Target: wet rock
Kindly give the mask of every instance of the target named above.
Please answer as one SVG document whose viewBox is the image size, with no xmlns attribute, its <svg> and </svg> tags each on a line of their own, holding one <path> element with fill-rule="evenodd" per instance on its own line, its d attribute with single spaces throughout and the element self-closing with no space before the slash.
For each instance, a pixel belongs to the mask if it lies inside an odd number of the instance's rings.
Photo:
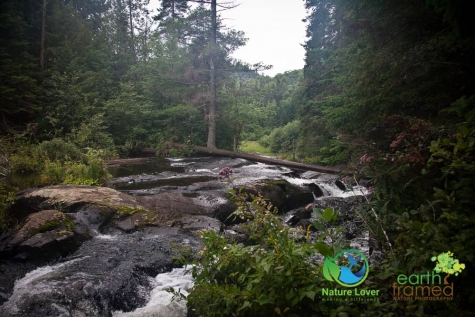
<svg viewBox="0 0 475 317">
<path fill-rule="evenodd" d="M 194 198 L 185 196 L 181 193 L 162 193 L 162 194 L 143 196 L 138 196 L 137 199 L 142 205 L 156 213 L 156 219 L 155 223 L 158 225 L 163 224 L 170 220 L 175 220 L 179 219 L 185 215 L 209 215 L 209 212 L 203 206 L 196 202 Z"/>
<path fill-rule="evenodd" d="M 281 185 L 285 193 L 285 202 L 283 208 L 283 212 L 288 211 L 299 207 L 304 206 L 312 202 L 314 197 L 312 194 L 311 188 L 307 187 L 299 187 L 295 185 L 286 182 Z"/>
<path fill-rule="evenodd" d="M 306 179 L 317 179 L 322 173 L 317 172 L 313 171 L 306 171 L 301 174 L 300 175 L 301 178 Z"/>
<path fill-rule="evenodd" d="M 321 199 L 316 200 L 314 204 L 315 208 L 325 209 L 325 208 L 329 207 L 339 211 L 338 217 L 335 226 L 340 226 L 344 229 L 342 232 L 347 240 L 351 240 L 362 235 L 367 229 L 358 213 L 354 212 L 358 207 L 365 203 L 363 196 L 343 197 L 324 197 Z"/>
<path fill-rule="evenodd" d="M 7 258 L 13 257 L 19 260 L 26 260 L 43 263 L 51 260 L 71 253 L 76 250 L 79 246 L 87 237 L 75 231 L 75 225 L 71 218 L 60 211 L 56 210 L 44 210 L 28 216 L 19 230 L 15 232 L 4 242 L 0 246 L 0 256 Z"/>
<path fill-rule="evenodd" d="M 347 186 L 340 180 L 336 180 L 338 181 L 335 181 L 335 185 L 341 190 L 344 191 L 348 190 Z"/>
<path fill-rule="evenodd" d="M 227 187 L 226 183 L 218 180 L 210 180 L 212 181 L 202 182 L 198 182 L 192 185 L 188 186 L 187 190 L 194 191 L 203 191 L 220 189 L 224 189 Z"/>
<path fill-rule="evenodd" d="M 223 167 L 229 167 L 234 169 L 237 168 L 250 164 L 251 163 L 247 160 L 239 158 L 221 158 L 220 160 L 212 162 L 202 162 L 195 164 L 195 169 L 205 169 L 209 170 L 218 171 Z"/>
<path fill-rule="evenodd" d="M 299 187 L 292 184 L 284 180 L 266 180 L 255 183 L 245 185 L 241 192 L 252 195 L 260 194 L 264 197 L 268 199 L 270 203 L 282 213 L 307 204 L 313 201 L 313 196 L 311 191 L 309 188 Z M 240 190 L 239 188 L 235 188 L 236 192 Z"/>
<path fill-rule="evenodd" d="M 14 262 L 2 259 L 0 262 L 0 305 L 7 301 L 10 296 L 14 286 L 16 280 L 18 280 L 25 276 L 25 274 L 36 269 L 38 265 L 34 263 L 28 262 L 20 262 L 16 261 Z"/>
<path fill-rule="evenodd" d="M 76 225 L 75 231 L 81 234 L 87 235 L 91 235 L 95 232 L 100 232 L 113 220 L 115 215 L 117 214 L 117 210 L 122 208 L 111 208 L 107 206 L 86 204 L 74 211 L 76 212 L 66 213 L 68 215 L 73 219 Z"/>
<path fill-rule="evenodd" d="M 138 228 L 150 223 L 154 220 L 153 218 L 149 218 L 149 215 L 145 213 L 137 213 L 120 221 L 116 222 L 115 226 L 121 230 L 125 232 L 130 232 L 137 229 Z"/>
<path fill-rule="evenodd" d="M 198 238 L 193 234 L 175 234 L 166 228 L 147 228 L 147 232 L 112 236 L 98 236 L 85 242 L 67 261 L 39 268 L 31 272 L 16 282 L 13 290 L 5 290 L 8 294 L 9 299 L 0 307 L 0 316 L 4 317 L 23 316 L 33 317 L 56 316 L 85 316 L 89 317 L 110 316 L 113 311 L 122 311 L 127 312 L 144 305 L 148 301 L 153 284 L 151 278 L 162 272 L 169 271 L 173 266 L 171 242 L 180 245 L 186 244 L 193 252 L 197 252 L 199 245 Z"/>
<path fill-rule="evenodd" d="M 233 202 L 226 198 L 220 196 L 220 193 L 215 193 L 213 194 L 203 194 L 196 197 L 194 201 L 207 210 L 207 214 L 217 219 L 223 223 L 228 225 L 235 223 L 230 215 L 238 208 Z"/>
<path fill-rule="evenodd" d="M 354 220 L 356 216 L 354 210 L 359 206 L 364 203 L 364 198 L 361 196 L 354 196 L 352 197 L 348 197 L 344 198 L 340 197 L 323 197 L 314 201 L 314 208 L 324 209 L 328 207 L 339 210 L 338 222 L 344 222 Z"/>
<path fill-rule="evenodd" d="M 190 216 L 188 217 L 184 217 L 179 220 L 173 221 L 172 227 L 177 227 L 183 230 L 192 231 L 211 230 L 217 233 L 223 231 L 223 224 L 218 220 L 210 217 L 204 216 Z"/>
<path fill-rule="evenodd" d="M 278 209 L 284 205 L 285 201 L 285 193 L 282 188 L 275 184 L 271 183 L 261 182 L 262 183 L 246 184 L 242 189 L 238 188 L 234 188 L 235 191 L 243 194 L 247 194 L 249 196 L 248 200 L 251 201 L 253 196 L 261 195 L 267 199 L 272 205 Z"/>
<path fill-rule="evenodd" d="M 310 218 L 312 214 L 312 209 L 300 208 L 291 211 L 287 213 L 287 220 L 285 221 L 288 225 L 293 226 L 297 225 L 299 222 L 301 220 Z"/>
<path fill-rule="evenodd" d="M 32 213 L 40 210 L 51 209 L 57 209 L 66 212 L 73 213 L 83 209 L 84 206 L 89 205 L 102 206 L 101 212 L 108 210 L 115 210 L 120 207 L 127 206 L 131 208 L 140 207 L 140 204 L 135 201 L 132 197 L 110 188 L 81 185 L 59 185 L 40 188 L 27 189 L 19 192 L 14 198 L 14 202 L 9 211 L 13 217 L 20 220 Z"/>
<path fill-rule="evenodd" d="M 240 243 L 244 243 L 248 242 L 249 238 L 244 229 L 239 225 L 234 225 L 226 228 L 223 234 L 223 235 L 231 241 Z"/>
</svg>

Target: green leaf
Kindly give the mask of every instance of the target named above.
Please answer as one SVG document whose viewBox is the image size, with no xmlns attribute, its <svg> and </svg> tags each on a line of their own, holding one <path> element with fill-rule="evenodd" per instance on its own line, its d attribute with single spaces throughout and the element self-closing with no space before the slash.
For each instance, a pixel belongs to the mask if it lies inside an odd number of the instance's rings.
<svg viewBox="0 0 475 317">
<path fill-rule="evenodd" d="M 322 213 L 321 209 L 317 208 L 314 208 L 313 211 L 313 217 L 320 220 L 325 221 L 326 221 L 326 220 Z"/>
<path fill-rule="evenodd" d="M 251 307 L 251 305 L 249 301 L 245 301 L 242 306 L 238 309 L 238 312 L 248 307 Z"/>
<path fill-rule="evenodd" d="M 330 281 L 334 281 L 335 280 L 334 276 L 336 275 L 338 279 L 338 277 L 340 269 L 333 261 L 327 258 L 326 258 L 324 262 L 323 273 L 324 277 L 328 280 Z"/>
<path fill-rule="evenodd" d="M 460 125 L 459 130 L 462 135 L 462 136 L 467 137 L 465 136 L 469 135 L 470 131 L 467 127 L 468 126 L 462 125 L 464 126 L 461 126 Z"/>
<path fill-rule="evenodd" d="M 313 301 L 314 301 L 314 298 L 316 294 L 314 291 L 308 291 L 306 294 L 307 297 Z"/>
<path fill-rule="evenodd" d="M 423 226 L 421 222 L 417 221 L 414 221 L 412 224 L 413 228 L 415 228 L 417 230 L 422 231 Z"/>
<path fill-rule="evenodd" d="M 319 222 L 314 222 L 312 223 L 315 228 L 320 231 L 324 231 L 326 230 L 324 226 Z"/>
<path fill-rule="evenodd" d="M 299 300 L 298 296 L 296 296 L 292 299 L 291 304 L 291 306 L 294 306 L 298 304 Z"/>
<path fill-rule="evenodd" d="M 330 222 L 333 218 L 334 214 L 334 210 L 332 208 L 328 207 L 324 210 L 323 215 L 323 216 L 326 222 Z"/>
<path fill-rule="evenodd" d="M 314 245 L 318 252 L 323 255 L 323 256 L 328 257 L 332 256 L 332 251 L 325 243 L 321 242 L 316 242 Z"/>
</svg>

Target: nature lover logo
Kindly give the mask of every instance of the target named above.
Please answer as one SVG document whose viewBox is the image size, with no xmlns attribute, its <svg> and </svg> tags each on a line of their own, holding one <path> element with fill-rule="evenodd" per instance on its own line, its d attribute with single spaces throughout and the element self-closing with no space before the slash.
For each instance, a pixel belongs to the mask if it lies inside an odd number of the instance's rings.
<svg viewBox="0 0 475 317">
<path fill-rule="evenodd" d="M 454 284 L 449 282 L 448 278 L 452 275 L 458 276 L 465 268 L 465 264 L 459 262 L 459 260 L 453 257 L 455 255 L 449 251 L 440 254 L 431 258 L 431 261 L 436 262 L 434 269 L 425 273 L 407 275 L 403 274 L 398 275 L 397 281 L 393 283 L 392 290 L 394 301 L 412 301 L 416 300 L 433 301 L 443 301 L 452 300 L 454 295 Z M 443 277 L 438 273 L 443 273 L 447 274 Z"/>
<path fill-rule="evenodd" d="M 378 301 L 379 290 L 358 289 L 357 286 L 363 283 L 366 279 L 369 273 L 369 263 L 367 258 L 362 252 L 352 249 L 347 250 L 342 250 L 333 257 L 325 257 L 323 269 L 323 276 L 328 280 L 336 283 L 344 287 L 343 289 L 337 288 L 322 288 L 322 299 L 325 301 Z"/>
<path fill-rule="evenodd" d="M 327 280 L 336 282 L 342 286 L 347 287 L 354 287 L 360 285 L 367 278 L 369 271 L 369 264 L 367 259 L 364 254 L 357 250 L 342 250 L 334 258 L 330 257 L 326 257 L 324 261 L 323 274 Z M 337 263 L 344 264 L 339 266 Z"/>
</svg>

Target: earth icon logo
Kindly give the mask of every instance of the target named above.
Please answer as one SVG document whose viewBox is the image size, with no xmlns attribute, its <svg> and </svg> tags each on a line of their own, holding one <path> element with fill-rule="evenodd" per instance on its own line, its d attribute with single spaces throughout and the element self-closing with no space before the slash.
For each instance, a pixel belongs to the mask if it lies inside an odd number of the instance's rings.
<svg viewBox="0 0 475 317">
<path fill-rule="evenodd" d="M 327 280 L 336 282 L 342 286 L 347 287 L 354 287 L 360 285 L 367 278 L 369 271 L 369 264 L 365 255 L 357 250 L 349 249 L 351 250 L 343 250 L 336 254 L 335 257 L 325 257 L 323 271 L 323 275 Z"/>
</svg>

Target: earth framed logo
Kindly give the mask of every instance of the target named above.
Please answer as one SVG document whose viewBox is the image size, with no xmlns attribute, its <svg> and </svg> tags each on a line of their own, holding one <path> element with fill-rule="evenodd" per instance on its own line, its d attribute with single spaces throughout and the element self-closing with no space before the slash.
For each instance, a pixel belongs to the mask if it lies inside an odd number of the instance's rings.
<svg viewBox="0 0 475 317">
<path fill-rule="evenodd" d="M 336 254 L 335 257 L 326 257 L 324 261 L 323 272 L 324 277 L 329 281 L 333 281 L 344 287 L 355 287 L 363 283 L 369 274 L 369 263 L 365 255 L 360 251 L 352 249 L 343 250 Z M 338 265 L 337 262 L 346 264 L 344 265 Z"/>
<path fill-rule="evenodd" d="M 353 249 L 346 249 L 339 252 L 333 257 L 325 257 L 323 268 L 323 275 L 327 280 L 335 283 L 344 288 L 342 289 L 337 287 L 333 288 L 322 288 L 322 301 L 378 301 L 380 290 L 368 289 L 361 289 L 357 287 L 365 281 L 369 273 L 369 262 L 366 256 L 360 251 Z"/>
<path fill-rule="evenodd" d="M 451 251 L 447 251 L 431 258 L 431 262 L 436 262 L 433 270 L 422 273 L 414 273 L 409 275 L 403 274 L 399 274 L 392 286 L 392 294 L 394 301 L 449 301 L 453 300 L 454 294 L 454 283 L 449 281 L 450 275 L 458 276 L 465 268 L 465 264 L 456 259 Z M 445 277 L 440 274 L 445 273 Z"/>
</svg>

